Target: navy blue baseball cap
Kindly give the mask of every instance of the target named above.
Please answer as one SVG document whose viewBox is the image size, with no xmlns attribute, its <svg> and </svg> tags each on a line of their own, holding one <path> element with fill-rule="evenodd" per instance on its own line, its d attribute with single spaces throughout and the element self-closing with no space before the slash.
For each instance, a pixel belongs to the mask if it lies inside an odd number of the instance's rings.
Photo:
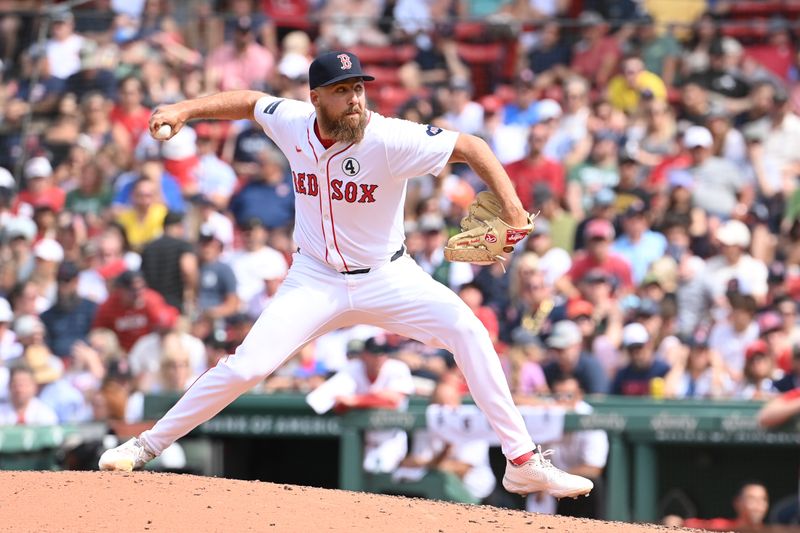
<svg viewBox="0 0 800 533">
<path fill-rule="evenodd" d="M 356 55 L 348 52 L 338 51 L 332 51 L 320 55 L 314 59 L 309 68 L 309 83 L 310 89 L 314 89 L 318 87 L 330 85 L 351 78 L 360 78 L 365 81 L 371 81 L 376 78 L 363 73 L 359 59 Z"/>
</svg>

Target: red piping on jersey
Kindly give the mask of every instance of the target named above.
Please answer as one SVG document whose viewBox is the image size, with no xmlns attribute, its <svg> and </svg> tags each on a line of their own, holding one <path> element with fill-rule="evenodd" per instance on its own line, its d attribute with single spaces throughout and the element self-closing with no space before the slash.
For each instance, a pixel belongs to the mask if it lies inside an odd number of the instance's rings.
<svg viewBox="0 0 800 533">
<path fill-rule="evenodd" d="M 346 151 L 356 143 L 352 143 L 329 158 L 326 164 L 326 175 L 328 188 L 329 204 L 329 208 L 331 219 L 332 230 L 334 242 L 337 252 L 342 260 L 346 272 L 350 272 L 347 264 L 338 247 L 335 230 L 334 215 L 333 217 L 332 206 L 331 189 L 329 169 L 331 160 L 335 157 Z"/>
<path fill-rule="evenodd" d="M 321 195 L 320 193 L 319 198 L 320 222 L 322 230 L 325 252 L 325 261 L 328 262 L 328 249 L 327 245 L 324 225 L 322 217 L 322 212 Z M 317 155 L 310 138 L 310 128 L 307 127 L 307 139 L 308 143 L 311 148 L 317 165 L 319 161 Z"/>
<path fill-rule="evenodd" d="M 319 163 L 319 160 L 317 155 L 310 138 L 310 128 L 307 127 L 307 137 L 308 143 L 311 148 L 317 164 Z"/>
<path fill-rule="evenodd" d="M 325 261 L 329 263 L 328 258 L 328 250 L 324 225 L 323 220 L 323 216 L 321 198 L 321 193 L 318 193 L 319 206 L 320 218 L 320 222 L 323 236 L 325 252 Z"/>
</svg>

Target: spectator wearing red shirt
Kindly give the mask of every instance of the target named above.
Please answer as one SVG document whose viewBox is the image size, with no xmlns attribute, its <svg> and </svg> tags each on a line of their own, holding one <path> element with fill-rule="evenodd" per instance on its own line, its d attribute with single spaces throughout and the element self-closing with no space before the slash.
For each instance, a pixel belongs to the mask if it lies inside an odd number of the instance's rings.
<svg viewBox="0 0 800 533">
<path fill-rule="evenodd" d="M 615 37 L 608 34 L 608 25 L 600 14 L 592 11 L 585 11 L 579 16 L 578 21 L 581 26 L 581 39 L 573 46 L 573 54 L 570 68 L 576 73 L 586 78 L 595 85 L 599 87 L 604 87 L 615 72 L 621 55 L 619 43 Z"/>
<path fill-rule="evenodd" d="M 530 129 L 529 140 L 529 153 L 527 158 L 507 164 L 505 168 L 525 209 L 531 212 L 534 201 L 533 191 L 536 184 L 541 183 L 547 184 L 554 195 L 559 201 L 563 198 L 565 186 L 565 172 L 561 163 L 544 155 L 543 150 L 548 140 L 547 127 L 542 123 L 533 125 Z"/>
<path fill-rule="evenodd" d="M 137 77 L 129 76 L 121 80 L 118 84 L 118 90 L 119 102 L 111 109 L 110 120 L 115 127 L 121 127 L 128 135 L 128 148 L 131 152 L 137 145 L 142 134 L 148 131 L 148 127 L 151 110 L 142 104 L 143 94 L 142 82 Z"/>
<path fill-rule="evenodd" d="M 237 22 L 233 43 L 225 43 L 212 52 L 206 63 L 207 69 L 206 77 L 210 87 L 216 90 L 253 89 L 261 89 L 265 81 L 271 78 L 275 63 L 274 55 L 267 49 L 256 42 L 252 27 L 252 21 L 250 17 L 241 17 Z"/>
<path fill-rule="evenodd" d="M 63 209 L 67 195 L 64 190 L 52 184 L 53 169 L 49 161 L 45 157 L 38 156 L 32 158 L 25 164 L 24 171 L 27 187 L 18 194 L 14 211 L 23 216 L 31 217 L 35 207 L 49 206 L 57 213 Z"/>
<path fill-rule="evenodd" d="M 767 42 L 754 44 L 745 47 L 745 61 L 750 61 L 765 68 L 781 78 L 784 82 L 789 81 L 790 71 L 794 63 L 796 53 L 792 43 L 792 38 L 790 32 L 790 26 L 787 20 L 779 16 L 774 18 L 769 22 Z"/>
<path fill-rule="evenodd" d="M 155 291 L 146 287 L 143 276 L 140 272 L 126 271 L 115 280 L 115 288 L 107 300 L 98 308 L 92 328 L 109 328 L 117 334 L 120 345 L 125 351 L 129 351 L 138 338 L 155 330 L 160 322 L 162 314 L 176 312 L 164 300 L 162 296 Z"/>
<path fill-rule="evenodd" d="M 576 253 L 570 270 L 557 283 L 558 288 L 570 297 L 578 297 L 579 293 L 575 286 L 591 271 L 600 271 L 611 277 L 618 292 L 627 293 L 634 289 L 630 264 L 625 259 L 611 251 L 611 246 L 615 233 L 612 224 L 607 220 L 598 218 L 588 223 L 585 228 L 584 233 L 587 244 L 586 249 Z"/>
</svg>

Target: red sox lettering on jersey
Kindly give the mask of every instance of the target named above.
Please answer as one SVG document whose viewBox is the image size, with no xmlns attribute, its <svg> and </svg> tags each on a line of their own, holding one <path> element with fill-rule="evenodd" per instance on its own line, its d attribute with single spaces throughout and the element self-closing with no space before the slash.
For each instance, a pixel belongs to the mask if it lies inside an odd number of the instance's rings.
<svg viewBox="0 0 800 533">
<path fill-rule="evenodd" d="M 326 149 L 321 143 L 314 130 L 316 114 L 312 104 L 265 95 L 256 105 L 255 118 L 289 160 L 295 194 L 296 219 L 294 240 L 303 252 L 341 272 L 378 266 L 387 262 L 404 241 L 403 211 L 407 179 L 428 174 L 438 174 L 447 162 L 458 137 L 456 132 L 386 117 L 370 112 L 364 140 L 357 144 L 337 143 Z M 338 56 L 343 71 L 353 67 L 349 56 L 342 54 Z"/>
</svg>

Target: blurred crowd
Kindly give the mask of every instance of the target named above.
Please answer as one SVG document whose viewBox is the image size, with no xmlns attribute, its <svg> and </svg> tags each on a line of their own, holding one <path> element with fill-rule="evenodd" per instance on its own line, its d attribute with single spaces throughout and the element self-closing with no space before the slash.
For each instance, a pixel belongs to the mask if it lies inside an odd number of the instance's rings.
<svg viewBox="0 0 800 533">
<path fill-rule="evenodd" d="M 97 0 L 73 10 L 39 11 L 40 1 L 2 2 L 0 16 L 0 110 L 0 404 L 0 424 L 141 420 L 145 393 L 182 391 L 207 368 L 234 351 L 279 287 L 291 263 L 294 183 L 286 160 L 254 122 L 195 122 L 166 143 L 156 142 L 146 132 L 153 107 L 227 89 L 252 88 L 291 98 L 308 99 L 307 67 L 317 51 L 345 47 L 356 52 L 376 79 L 366 89 L 372 108 L 380 112 L 481 136 L 494 148 L 527 208 L 537 214 L 535 230 L 503 264 L 483 267 L 445 262 L 442 249 L 482 184 L 466 166 L 450 165 L 439 177 L 423 176 L 408 182 L 406 228 L 408 252 L 436 279 L 458 293 L 488 328 L 519 404 L 538 403 L 566 379 L 574 378 L 578 393 L 666 397 L 765 399 L 796 387 L 800 374 L 800 354 L 797 301 L 800 296 L 800 116 L 800 58 L 794 46 L 798 28 L 776 13 L 741 31 L 733 2 L 615 2 L 598 0 L 478 1 L 435 0 L 284 2 L 240 0 L 186 2 Z M 363 353 L 363 340 L 386 333 L 360 326 L 327 334 L 303 348 L 256 391 L 309 391 Z M 415 394 L 429 395 L 443 383 L 463 394 L 468 392 L 450 354 L 388 334 L 386 351 L 409 368 Z"/>
</svg>

